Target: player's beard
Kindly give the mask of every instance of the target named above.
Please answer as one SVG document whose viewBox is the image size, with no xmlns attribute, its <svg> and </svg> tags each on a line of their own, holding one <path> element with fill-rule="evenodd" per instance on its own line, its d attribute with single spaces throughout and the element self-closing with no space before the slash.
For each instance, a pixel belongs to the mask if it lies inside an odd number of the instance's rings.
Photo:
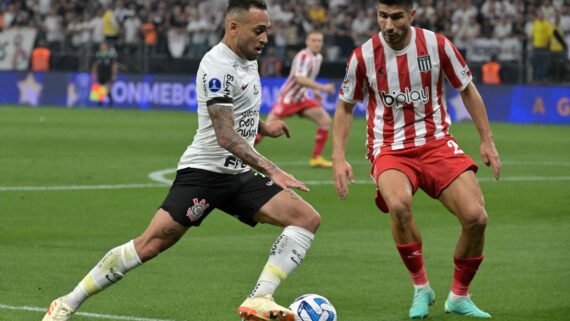
<svg viewBox="0 0 570 321">
<path fill-rule="evenodd" d="M 247 60 L 252 61 L 256 60 L 260 56 L 259 55 L 258 51 L 254 48 L 250 48 L 250 47 L 251 46 L 246 43 L 242 43 L 238 40 L 237 46 L 240 52 L 244 55 Z"/>
</svg>

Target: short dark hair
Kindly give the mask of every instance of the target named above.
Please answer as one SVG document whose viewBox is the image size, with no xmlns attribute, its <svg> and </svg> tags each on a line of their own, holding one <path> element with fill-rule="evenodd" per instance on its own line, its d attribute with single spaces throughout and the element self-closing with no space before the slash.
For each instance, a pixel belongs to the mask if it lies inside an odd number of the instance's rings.
<svg viewBox="0 0 570 321">
<path fill-rule="evenodd" d="M 414 0 L 377 0 L 378 5 L 379 4 L 392 5 L 404 5 L 406 9 L 410 10 L 413 9 L 414 4 L 413 1 Z"/>
<path fill-rule="evenodd" d="M 227 15 L 231 12 L 237 10 L 243 10 L 247 11 L 252 7 L 259 8 L 257 9 L 267 10 L 267 5 L 264 0 L 229 0 L 227 9 L 226 10 L 226 15 Z"/>
</svg>

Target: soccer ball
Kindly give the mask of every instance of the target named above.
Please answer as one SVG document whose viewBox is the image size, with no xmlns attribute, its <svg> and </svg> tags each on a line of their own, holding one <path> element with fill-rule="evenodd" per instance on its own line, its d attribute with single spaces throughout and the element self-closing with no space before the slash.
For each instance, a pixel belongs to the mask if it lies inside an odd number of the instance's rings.
<svg viewBox="0 0 570 321">
<path fill-rule="evenodd" d="M 317 294 L 306 294 L 297 298 L 289 307 L 295 315 L 295 321 L 337 321 L 337 314 L 335 308 L 327 298 Z"/>
</svg>

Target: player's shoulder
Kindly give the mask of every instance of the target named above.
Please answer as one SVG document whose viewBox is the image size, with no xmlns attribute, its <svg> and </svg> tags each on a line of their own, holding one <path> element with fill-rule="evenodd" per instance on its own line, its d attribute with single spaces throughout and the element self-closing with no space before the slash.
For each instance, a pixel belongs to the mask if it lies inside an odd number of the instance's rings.
<svg viewBox="0 0 570 321">
<path fill-rule="evenodd" d="M 226 49 L 224 45 L 220 43 L 209 50 L 203 57 L 200 63 L 200 68 L 207 71 L 220 70 L 231 72 L 235 69 L 235 60 L 228 54 Z"/>
</svg>

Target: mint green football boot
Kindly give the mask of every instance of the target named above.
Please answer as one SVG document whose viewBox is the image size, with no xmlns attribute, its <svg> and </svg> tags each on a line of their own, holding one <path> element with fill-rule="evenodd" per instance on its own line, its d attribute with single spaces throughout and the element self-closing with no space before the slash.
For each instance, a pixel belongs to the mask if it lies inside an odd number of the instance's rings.
<svg viewBox="0 0 570 321">
<path fill-rule="evenodd" d="M 465 297 L 461 297 L 457 299 L 448 298 L 445 303 L 444 308 L 446 313 L 455 313 L 461 315 L 479 318 L 491 319 L 491 315 L 488 313 L 481 310 L 474 304 L 469 295 Z"/>
<path fill-rule="evenodd" d="M 409 319 L 422 319 L 427 317 L 429 313 L 429 306 L 433 304 L 435 300 L 435 295 L 433 290 L 429 286 L 425 286 L 415 287 L 413 302 L 411 307 L 409 311 Z"/>
</svg>

